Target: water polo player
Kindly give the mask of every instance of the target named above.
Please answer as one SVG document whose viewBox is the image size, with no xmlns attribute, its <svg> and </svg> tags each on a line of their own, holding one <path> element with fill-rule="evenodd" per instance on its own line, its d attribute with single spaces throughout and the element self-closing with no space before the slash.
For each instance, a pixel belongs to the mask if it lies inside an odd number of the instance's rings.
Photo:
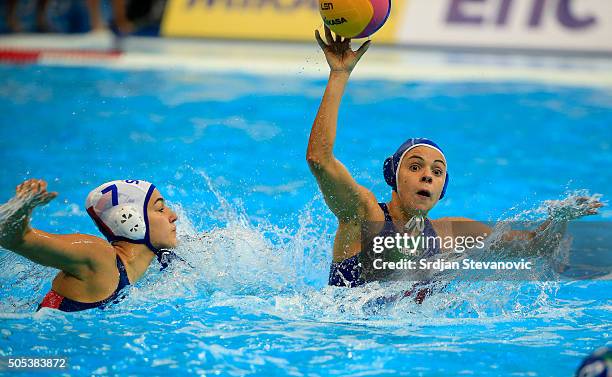
<svg viewBox="0 0 612 377">
<path fill-rule="evenodd" d="M 326 89 L 312 128 L 307 153 L 307 161 L 328 206 L 337 218 L 339 223 L 334 242 L 333 259 L 329 280 L 329 285 L 354 287 L 375 279 L 370 278 L 363 273 L 364 259 L 368 261 L 361 249 L 362 227 L 364 223 L 378 224 L 377 234 L 393 234 L 414 218 L 421 218 L 421 232 L 426 236 L 452 237 L 491 234 L 491 229 L 484 224 L 464 218 L 445 218 L 431 221 L 427 217 L 428 212 L 444 197 L 449 181 L 448 162 L 441 148 L 431 140 L 420 138 L 409 139 L 400 146 L 394 154 L 385 161 L 383 168 L 385 180 L 392 189 L 392 200 L 388 203 L 379 203 L 373 193 L 357 183 L 341 162 L 336 159 L 333 153 L 339 108 L 345 88 L 354 67 L 368 49 L 370 41 L 365 42 L 357 51 L 351 50 L 350 39 L 334 38 L 330 30 L 325 27 L 325 43 L 317 30 L 315 34 L 316 39 L 323 51 L 331 70 Z M 584 215 L 595 214 L 602 203 L 596 200 L 582 202 L 566 219 L 570 220 Z M 516 231 L 508 237 L 531 237 L 536 233 Z M 428 257 L 440 252 L 439 248 L 434 247 L 421 251 Z M 423 300 L 423 292 L 418 290 L 415 294 L 417 301 Z"/>
<path fill-rule="evenodd" d="M 5 206 L 14 210 L 1 226 L 0 245 L 39 264 L 56 268 L 60 270 L 53 281 L 51 290 L 44 298 L 40 306 L 67 311 L 78 311 L 101 307 L 118 300 L 120 291 L 126 286 L 139 280 L 155 257 L 165 266 L 170 249 L 177 246 L 176 225 L 177 215 L 168 207 L 160 193 L 153 184 L 140 180 L 119 180 L 106 183 L 91 191 L 86 200 L 86 210 L 107 240 L 94 236 L 82 234 L 57 235 L 30 228 L 30 217 L 35 207 L 45 205 L 56 197 L 57 193 L 47 191 L 47 182 L 31 178 L 17 187 L 15 196 Z"/>
</svg>

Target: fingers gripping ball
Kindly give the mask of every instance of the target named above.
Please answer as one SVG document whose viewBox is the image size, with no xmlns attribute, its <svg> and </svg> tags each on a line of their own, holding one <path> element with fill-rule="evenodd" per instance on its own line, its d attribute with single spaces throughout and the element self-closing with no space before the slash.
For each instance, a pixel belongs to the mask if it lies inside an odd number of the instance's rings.
<svg viewBox="0 0 612 377">
<path fill-rule="evenodd" d="M 339 35 L 346 38 L 364 38 L 373 34 L 383 26 L 389 16 L 391 5 L 391 0 L 319 0 L 320 12 L 326 26 Z"/>
</svg>

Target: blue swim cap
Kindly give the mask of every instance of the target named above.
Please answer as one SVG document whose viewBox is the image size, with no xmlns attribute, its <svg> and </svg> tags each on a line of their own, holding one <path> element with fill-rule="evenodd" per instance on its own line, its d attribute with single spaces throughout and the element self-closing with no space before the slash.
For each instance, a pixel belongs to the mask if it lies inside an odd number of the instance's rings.
<svg viewBox="0 0 612 377">
<path fill-rule="evenodd" d="M 424 146 L 432 148 L 440 152 L 444 156 L 442 149 L 434 142 L 425 138 L 410 138 L 400 146 L 394 154 L 386 159 L 383 166 L 383 172 L 385 180 L 389 186 L 391 186 L 393 190 L 397 192 L 397 171 L 405 154 L 410 150 L 420 146 Z M 439 200 L 442 199 L 445 195 L 449 180 L 449 176 L 447 171 L 444 184 Z"/>
<path fill-rule="evenodd" d="M 607 347 L 602 347 L 591 354 L 582 362 L 575 375 L 577 377 L 606 377 L 612 375 L 612 349 Z"/>
</svg>

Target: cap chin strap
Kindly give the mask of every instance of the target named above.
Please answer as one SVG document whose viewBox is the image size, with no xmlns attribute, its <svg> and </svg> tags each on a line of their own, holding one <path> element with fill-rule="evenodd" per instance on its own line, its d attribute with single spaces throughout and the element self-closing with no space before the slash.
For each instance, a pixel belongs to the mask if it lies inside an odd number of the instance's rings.
<svg viewBox="0 0 612 377">
<path fill-rule="evenodd" d="M 157 253 L 157 259 L 161 266 L 160 271 L 166 269 L 169 265 L 172 258 L 170 257 L 174 254 L 170 251 L 166 250 L 160 250 L 158 255 Z"/>
<path fill-rule="evenodd" d="M 172 261 L 172 260 L 177 259 L 181 260 L 186 263 L 193 268 L 190 264 L 170 250 L 156 248 L 150 241 L 150 229 L 148 219 L 148 212 L 147 205 L 155 189 L 155 185 L 151 184 L 145 196 L 144 203 L 143 214 L 145 225 L 144 245 L 148 247 L 151 252 L 153 252 L 161 266 L 160 271 L 166 269 Z"/>
<path fill-rule="evenodd" d="M 151 242 L 147 239 L 144 244 L 149 248 L 151 252 L 153 252 L 161 266 L 162 266 L 160 270 L 163 270 L 168 267 L 169 264 L 171 259 L 172 252 L 168 250 L 163 249 L 159 249 L 153 246 Z"/>
<path fill-rule="evenodd" d="M 191 264 L 171 250 L 162 249 L 158 249 L 152 248 L 152 250 L 156 256 L 158 261 L 162 266 L 160 270 L 161 271 L 165 269 L 169 266 L 171 262 L 175 260 L 179 260 L 183 262 L 189 266 L 189 267 L 194 268 Z"/>
<path fill-rule="evenodd" d="M 167 255 L 171 252 L 165 250 L 161 250 L 157 248 L 151 243 L 150 238 L 150 228 L 148 218 L 148 209 L 147 205 L 155 189 L 155 186 L 151 184 L 145 196 L 144 202 L 143 215 L 144 213 L 145 228 L 146 230 L 144 238 L 144 244 L 154 253 L 162 267 L 161 270 L 165 269 L 168 265 L 169 259 Z"/>
</svg>

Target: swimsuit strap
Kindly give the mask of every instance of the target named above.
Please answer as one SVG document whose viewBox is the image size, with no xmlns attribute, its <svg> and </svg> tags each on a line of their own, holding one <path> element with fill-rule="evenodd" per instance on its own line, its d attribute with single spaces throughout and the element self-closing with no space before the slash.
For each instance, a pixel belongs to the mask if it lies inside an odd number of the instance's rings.
<svg viewBox="0 0 612 377">
<path fill-rule="evenodd" d="M 422 233 L 424 237 L 431 238 L 437 238 L 438 236 L 431 222 L 428 218 L 425 218 L 425 227 Z M 437 243 L 433 243 L 435 244 L 430 248 L 428 248 L 426 252 L 426 256 L 430 257 L 435 254 L 439 254 L 441 251 L 440 247 Z"/>
<path fill-rule="evenodd" d="M 120 274 L 119 281 L 118 285 L 115 291 L 115 294 L 126 286 L 130 284 L 130 283 L 126 268 L 121 259 L 117 254 L 116 258 L 116 262 L 117 268 Z"/>
<path fill-rule="evenodd" d="M 432 223 L 429 218 L 425 218 L 425 227 L 423 231 L 423 235 L 428 236 L 435 237 L 438 235 L 433 227 Z"/>
<path fill-rule="evenodd" d="M 392 223 L 393 221 L 391 215 L 390 215 L 388 207 L 386 203 L 378 203 L 379 207 L 380 207 L 384 214 L 385 220 L 385 222 L 389 222 Z"/>
</svg>

